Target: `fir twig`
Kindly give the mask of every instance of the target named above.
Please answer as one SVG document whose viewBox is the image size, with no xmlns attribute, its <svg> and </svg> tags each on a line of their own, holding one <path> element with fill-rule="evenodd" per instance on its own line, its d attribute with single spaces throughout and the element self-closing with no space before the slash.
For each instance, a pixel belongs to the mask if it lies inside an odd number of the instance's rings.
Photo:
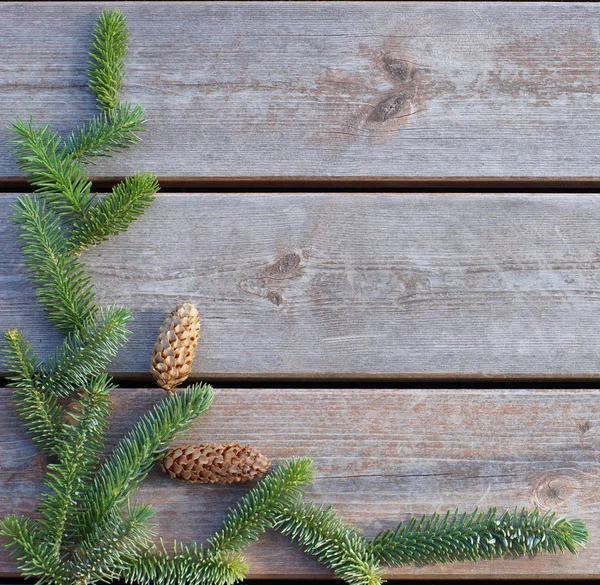
<svg viewBox="0 0 600 585">
<path fill-rule="evenodd" d="M 117 10 L 105 10 L 99 18 L 94 30 L 90 52 L 89 75 L 90 80 L 89 87 L 96 96 L 100 110 L 113 111 L 119 104 L 119 93 L 121 89 L 125 73 L 124 68 L 124 60 L 127 51 L 128 33 L 124 14 Z"/>
<path fill-rule="evenodd" d="M 226 552 L 207 553 L 204 549 L 196 544 L 185 546 L 174 542 L 173 552 L 169 553 L 161 542 L 161 547 L 148 550 L 139 556 L 132 558 L 127 568 L 123 571 L 122 576 L 127 583 L 142 585 L 231 585 L 243 580 L 248 570 L 248 566 L 239 555 Z"/>
<path fill-rule="evenodd" d="M 36 193 L 46 201 L 52 210 L 61 218 L 70 219 L 74 217 L 84 220 L 89 209 L 93 203 L 94 197 L 91 191 L 91 183 L 82 165 L 69 153 L 58 135 L 52 133 L 49 125 L 42 126 L 39 130 L 34 128 L 32 118 L 27 125 L 22 119 L 18 118 L 12 125 L 14 136 L 12 153 L 21 169 L 28 175 L 28 180 L 36 189 Z"/>
<path fill-rule="evenodd" d="M 26 264 L 39 301 L 51 322 L 64 331 L 82 331 L 93 321 L 95 312 L 95 297 L 91 281 L 85 270 L 74 257 L 68 255 L 68 248 L 63 229 L 58 218 L 51 212 L 46 210 L 45 203 L 38 198 L 25 195 L 17 200 L 15 207 L 14 221 L 20 228 L 19 235 Z"/>
<path fill-rule="evenodd" d="M 57 349 L 55 353 L 41 370 L 40 381 L 41 387 L 50 391 L 59 396 L 66 396 L 71 392 L 85 383 L 89 376 L 96 376 L 102 372 L 110 360 L 115 356 L 126 341 L 129 334 L 127 327 L 132 318 L 129 309 L 110 306 L 101 310 L 97 321 L 82 332 L 75 332 L 66 337 L 62 346 Z"/>
<path fill-rule="evenodd" d="M 93 118 L 89 123 L 70 134 L 65 143 L 66 150 L 70 156 L 85 163 L 90 163 L 94 157 L 104 157 L 138 143 L 141 139 L 136 135 L 145 129 L 143 125 L 146 121 L 144 109 L 140 105 L 133 106 L 127 103 L 119 104 L 112 112 L 103 112 Z"/>
<path fill-rule="evenodd" d="M 23 577 L 38 577 L 37 585 L 56 585 L 62 583 L 67 577 L 61 560 L 57 558 L 51 545 L 44 540 L 44 536 L 31 519 L 22 516 L 10 515 L 0 520 L 0 535 L 6 538 L 5 545 L 11 552 L 11 554 L 17 561 Z"/>
<path fill-rule="evenodd" d="M 378 560 L 370 548 L 365 538 L 352 527 L 346 526 L 334 510 L 311 504 L 304 506 L 299 502 L 294 506 L 286 509 L 277 517 L 275 528 L 299 543 L 305 552 L 316 557 L 318 561 L 350 585 L 379 585 L 382 581 Z"/>
<path fill-rule="evenodd" d="M 142 215 L 151 204 L 154 199 L 154 195 L 158 192 L 159 186 L 155 176 L 149 173 L 132 175 L 116 185 L 108 195 L 91 208 L 84 222 L 76 223 L 71 234 L 70 245 L 74 251 L 99 243 L 110 236 L 126 230 L 133 221 Z"/>
<path fill-rule="evenodd" d="M 213 553 L 220 551 L 241 552 L 251 541 L 255 540 L 268 528 L 272 527 L 276 517 L 285 508 L 293 505 L 302 494 L 302 488 L 312 482 L 313 476 L 312 460 L 304 458 L 290 460 L 279 466 L 276 470 L 265 477 L 246 495 L 238 502 L 237 506 L 229 511 L 223 523 L 222 527 L 209 541 L 208 552 Z"/>
<path fill-rule="evenodd" d="M 96 474 L 85 494 L 82 509 L 80 531 L 84 534 L 88 534 L 99 527 L 103 526 L 107 514 L 121 506 L 147 475 L 155 461 L 159 459 L 163 451 L 173 438 L 175 434 L 188 428 L 197 417 L 208 409 L 214 397 L 212 388 L 204 384 L 195 384 L 162 401 L 144 416 L 118 445 Z"/>
<path fill-rule="evenodd" d="M 52 491 L 43 495 L 39 509 L 42 516 L 41 524 L 44 528 L 44 536 L 53 547 L 56 555 L 60 556 L 61 546 L 73 544 L 64 540 L 69 536 L 69 521 L 73 516 L 85 484 L 96 464 L 103 447 L 103 438 L 108 416 L 110 391 L 114 388 L 105 374 L 88 380 L 84 386 L 80 402 L 71 416 L 76 425 L 65 424 L 65 434 L 58 463 L 50 463 L 43 483 Z"/>
<path fill-rule="evenodd" d="M 129 505 L 126 516 L 118 511 L 104 529 L 83 540 L 74 551 L 69 566 L 69 572 L 72 576 L 73 582 L 81 585 L 98 581 L 108 581 L 120 578 L 122 572 L 128 570 L 130 563 L 130 559 L 135 559 L 146 551 L 151 544 L 153 532 L 147 525 L 153 514 L 152 506 L 135 506 Z"/>
<path fill-rule="evenodd" d="M 39 366 L 38 359 L 31 347 L 24 339 L 20 331 L 13 329 L 5 332 L 4 336 L 6 343 L 3 349 L 3 354 L 5 361 L 5 365 L 12 373 L 8 379 L 16 401 L 16 409 L 24 425 L 28 430 L 34 443 L 46 453 L 58 456 L 61 451 L 61 439 L 63 432 L 63 409 L 54 395 L 41 389 L 37 371 Z"/>
<path fill-rule="evenodd" d="M 556 519 L 554 512 L 540 515 L 539 511 L 517 510 L 498 515 L 495 508 L 484 513 L 476 510 L 470 514 L 449 513 L 411 520 L 408 524 L 401 524 L 393 531 L 383 531 L 371 542 L 371 550 L 381 561 L 391 565 L 403 566 L 409 564 L 419 565 L 467 560 L 491 559 L 497 556 L 531 555 L 540 552 L 568 551 L 574 554 L 587 542 L 588 534 L 584 524 L 578 520 L 567 521 L 563 518 Z"/>
</svg>

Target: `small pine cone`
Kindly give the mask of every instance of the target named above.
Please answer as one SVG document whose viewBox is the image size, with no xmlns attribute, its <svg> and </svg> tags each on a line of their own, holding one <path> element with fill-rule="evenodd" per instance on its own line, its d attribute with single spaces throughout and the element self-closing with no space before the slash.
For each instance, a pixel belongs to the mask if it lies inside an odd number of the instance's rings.
<svg viewBox="0 0 600 585">
<path fill-rule="evenodd" d="M 158 385 L 170 392 L 177 386 L 186 380 L 189 375 L 200 335 L 200 315 L 192 303 L 181 303 L 176 306 L 175 310 L 168 315 L 159 331 L 159 335 L 154 347 L 151 363 L 151 372 Z"/>
<path fill-rule="evenodd" d="M 215 483 L 228 484 L 248 481 L 260 478 L 268 471 L 271 462 L 257 450 L 250 447 L 237 444 L 203 444 L 198 446 L 187 446 L 171 449 L 167 451 L 161 463 L 164 471 L 171 477 L 195 483 Z"/>
</svg>

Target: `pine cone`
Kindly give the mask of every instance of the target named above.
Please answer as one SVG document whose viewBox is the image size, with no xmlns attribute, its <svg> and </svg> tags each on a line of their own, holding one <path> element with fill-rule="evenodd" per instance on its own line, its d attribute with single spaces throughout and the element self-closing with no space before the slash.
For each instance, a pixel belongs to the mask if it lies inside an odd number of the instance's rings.
<svg viewBox="0 0 600 585">
<path fill-rule="evenodd" d="M 151 362 L 151 372 L 158 385 L 171 393 L 172 389 L 186 380 L 189 375 L 200 335 L 200 315 L 192 303 L 181 303 L 176 306 L 175 310 L 168 315 L 159 331 L 158 338 L 155 345 Z"/>
<path fill-rule="evenodd" d="M 269 469 L 270 461 L 257 450 L 250 447 L 237 444 L 204 444 L 197 446 L 185 446 L 173 449 L 169 449 L 161 463 L 164 471 L 171 477 L 180 479 L 194 483 L 216 483 L 229 484 L 253 480 L 262 477 Z"/>
</svg>

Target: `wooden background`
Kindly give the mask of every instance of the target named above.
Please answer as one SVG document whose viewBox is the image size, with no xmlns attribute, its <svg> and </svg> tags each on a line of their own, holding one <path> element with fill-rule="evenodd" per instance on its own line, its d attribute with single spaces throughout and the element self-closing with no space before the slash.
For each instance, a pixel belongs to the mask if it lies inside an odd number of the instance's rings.
<svg viewBox="0 0 600 585">
<path fill-rule="evenodd" d="M 454 508 L 536 506 L 587 520 L 591 544 L 580 554 L 393 570 L 389 577 L 600 577 L 600 198 L 600 7 L 594 3 L 374 2 L 139 2 L 110 4 L 126 12 L 131 35 L 125 98 L 148 108 L 149 125 L 142 144 L 90 169 L 100 189 L 136 169 L 158 173 L 163 189 L 152 209 L 123 235 L 85 254 L 102 305 L 114 302 L 132 307 L 136 318 L 131 341 L 110 369 L 126 386 L 115 393 L 111 446 L 162 393 L 149 384 L 149 356 L 159 324 L 178 300 L 193 301 L 203 316 L 203 334 L 193 376 L 217 384 L 216 404 L 181 441 L 249 441 L 277 461 L 300 455 L 313 456 L 320 473 L 308 497 L 331 506 L 369 535 L 416 515 Z M 0 127 L 21 114 L 65 133 L 95 114 L 94 100 L 86 87 L 87 50 L 93 23 L 107 3 L 13 3 L 0 3 Z M 26 277 L 10 217 L 15 195 L 28 189 L 9 154 L 5 129 L 0 135 L 0 328 L 20 327 L 44 356 L 60 339 L 43 318 Z M 156 470 L 141 489 L 141 499 L 157 504 L 160 533 L 166 539 L 203 540 L 218 526 L 226 509 L 247 489 L 175 485 Z M 0 390 L 0 513 L 33 510 L 44 464 L 14 416 L 9 390 Z M 326 574 L 280 535 L 270 534 L 248 551 L 253 577 L 306 577 Z M 15 564 L 1 551 L 0 576 L 15 575 Z"/>
</svg>

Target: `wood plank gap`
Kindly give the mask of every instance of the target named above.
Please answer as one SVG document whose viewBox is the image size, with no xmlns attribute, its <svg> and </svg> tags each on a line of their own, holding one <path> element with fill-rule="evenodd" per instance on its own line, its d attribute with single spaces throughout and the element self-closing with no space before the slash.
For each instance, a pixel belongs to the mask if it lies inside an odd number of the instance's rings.
<svg viewBox="0 0 600 585">
<path fill-rule="evenodd" d="M 595 193 L 600 191 L 600 178 L 574 179 L 557 177 L 550 179 L 546 178 L 484 179 L 474 177 L 429 179 L 409 178 L 395 178 L 385 179 L 370 177 L 324 178 L 305 178 L 289 177 L 283 178 L 258 176 L 251 178 L 184 178 L 158 177 L 162 193 L 237 193 L 241 192 L 256 193 L 312 193 L 326 191 L 332 193 L 383 193 L 387 192 L 404 193 L 479 193 L 510 194 L 526 192 L 531 193 Z M 18 192 L 31 192 L 31 186 L 21 177 L 0 179 L 0 195 Z M 109 190 L 126 177 L 121 176 L 107 177 L 92 177 L 92 192 L 99 193 Z"/>
</svg>

